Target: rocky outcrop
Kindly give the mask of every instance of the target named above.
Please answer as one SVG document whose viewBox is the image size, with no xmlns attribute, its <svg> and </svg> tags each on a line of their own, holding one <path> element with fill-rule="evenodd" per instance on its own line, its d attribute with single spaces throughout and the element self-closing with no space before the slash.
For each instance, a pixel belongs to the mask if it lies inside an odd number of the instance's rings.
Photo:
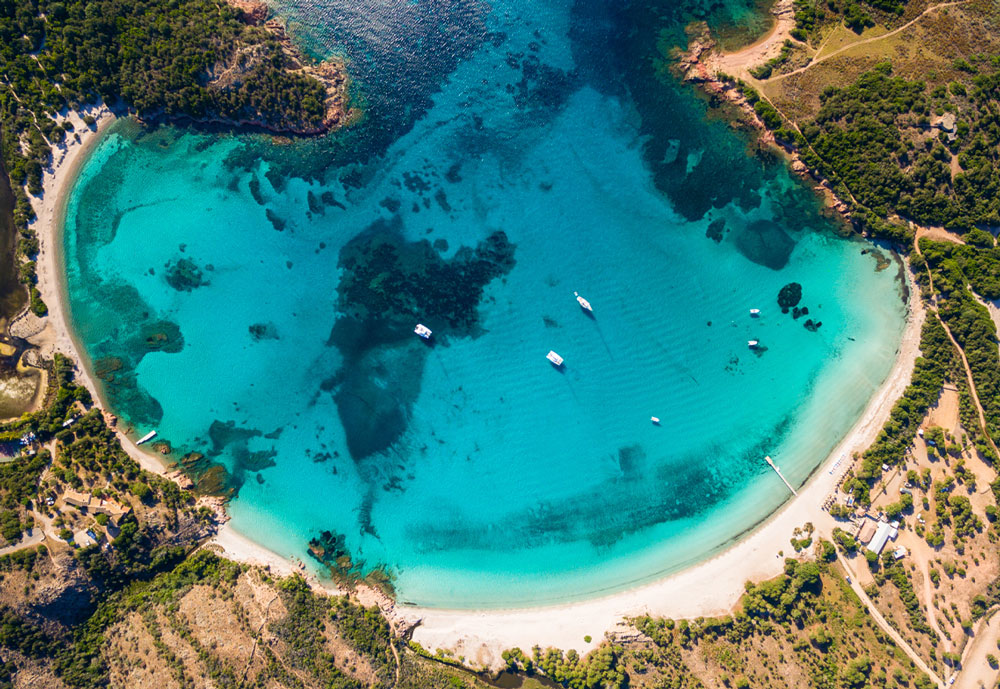
<svg viewBox="0 0 1000 689">
<path fill-rule="evenodd" d="M 349 81 L 346 66 L 342 61 L 333 59 L 316 62 L 306 57 L 290 38 L 283 22 L 275 18 L 269 18 L 269 6 L 258 0 L 227 0 L 228 4 L 236 9 L 245 23 L 263 28 L 279 43 L 286 57 L 289 71 L 314 79 L 322 85 L 325 93 L 323 101 L 324 115 L 321 124 L 286 122 L 279 125 L 260 118 L 231 119 L 207 117 L 201 120 L 208 123 L 254 127 L 282 134 L 314 135 L 321 134 L 347 124 L 350 120 L 352 113 L 348 106 Z M 252 75 L 255 68 L 266 56 L 260 45 L 248 45 L 237 48 L 230 57 L 215 64 L 207 75 L 208 84 L 213 88 L 227 90 L 238 88 L 243 81 Z"/>
<path fill-rule="evenodd" d="M 53 557 L 56 568 L 57 577 L 45 577 L 42 583 L 36 587 L 31 596 L 25 598 L 24 605 L 14 608 L 36 622 L 49 632 L 57 634 L 85 619 L 92 606 L 93 597 L 96 591 L 95 587 L 71 558 L 64 555 Z"/>
<path fill-rule="evenodd" d="M 253 25 L 258 25 L 264 22 L 267 18 L 269 11 L 266 3 L 258 0 L 228 0 L 228 3 L 238 11 L 242 20 L 247 23 Z"/>
<path fill-rule="evenodd" d="M 304 72 L 318 81 L 324 86 L 326 93 L 324 104 L 325 108 L 324 125 L 331 130 L 346 123 L 351 113 L 347 106 L 348 86 L 347 70 L 343 63 L 328 60 L 317 64 L 305 67 Z"/>
</svg>

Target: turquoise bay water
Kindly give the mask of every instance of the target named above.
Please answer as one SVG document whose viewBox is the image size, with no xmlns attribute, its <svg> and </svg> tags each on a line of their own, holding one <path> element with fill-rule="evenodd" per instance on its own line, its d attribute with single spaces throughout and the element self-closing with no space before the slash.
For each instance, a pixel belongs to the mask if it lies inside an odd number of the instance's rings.
<svg viewBox="0 0 1000 689">
<path fill-rule="evenodd" d="M 721 120 L 706 120 L 706 105 L 659 70 L 656 49 L 701 8 L 558 1 L 541 2 L 357 4 L 332 0 L 279 7 L 309 50 L 348 57 L 367 116 L 353 131 L 279 146 L 268 139 L 116 124 L 84 165 L 67 210 L 65 242 L 67 284 L 75 327 L 111 404 L 140 435 L 155 427 L 206 488 L 233 489 L 233 526 L 277 552 L 310 561 L 306 544 L 326 532 L 361 569 L 387 568 L 403 601 L 447 607 L 503 607 L 576 599 L 645 581 L 703 558 L 771 513 L 789 496 L 761 459 L 770 453 L 794 485 L 802 482 L 848 430 L 891 367 L 905 312 L 895 268 L 879 271 L 867 244 L 840 239 L 780 163 L 754 152 Z M 806 317 L 780 313 L 776 295 L 789 282 L 801 283 Z M 436 331 L 432 347 L 412 335 L 418 320 Z M 740 20 L 739 5 L 707 15 L 718 22 Z M 574 290 L 593 302 L 594 319 L 577 307 Z M 544 360 L 549 348 L 566 357 L 561 372 Z"/>
</svg>

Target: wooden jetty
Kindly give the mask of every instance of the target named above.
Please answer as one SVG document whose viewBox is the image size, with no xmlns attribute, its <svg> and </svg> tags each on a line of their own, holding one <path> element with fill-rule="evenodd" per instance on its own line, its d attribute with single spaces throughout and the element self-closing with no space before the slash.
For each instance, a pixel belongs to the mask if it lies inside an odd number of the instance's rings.
<svg viewBox="0 0 1000 689">
<path fill-rule="evenodd" d="M 778 467 L 770 457 L 766 455 L 765 460 L 767 463 L 775 472 L 793 494 L 793 495 L 797 496 L 797 492 L 783 475 Z"/>
</svg>

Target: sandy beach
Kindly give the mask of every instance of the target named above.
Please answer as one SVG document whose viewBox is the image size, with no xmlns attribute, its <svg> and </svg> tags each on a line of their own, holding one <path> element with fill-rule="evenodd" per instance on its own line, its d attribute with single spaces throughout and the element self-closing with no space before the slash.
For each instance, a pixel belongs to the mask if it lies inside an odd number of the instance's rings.
<svg viewBox="0 0 1000 689">
<path fill-rule="evenodd" d="M 64 118 L 73 122 L 75 135 L 67 137 L 63 143 L 53 147 L 53 161 L 43 176 L 43 191 L 40 197 L 30 197 L 37 217 L 32 226 L 38 236 L 40 248 L 37 260 L 38 288 L 48 308 L 48 315 L 40 319 L 28 311 L 11 324 L 11 332 L 26 339 L 38 348 L 42 358 L 50 359 L 56 351 L 63 354 L 75 361 L 77 381 L 87 387 L 102 409 L 107 410 L 99 388 L 88 371 L 69 326 L 61 252 L 61 239 L 63 216 L 70 191 L 86 154 L 98 140 L 100 134 L 117 118 L 109 109 L 102 105 L 80 113 L 70 112 Z M 144 470 L 161 475 L 168 475 L 168 467 L 154 455 L 143 451 L 121 431 L 116 431 L 123 448 Z M 97 121 L 92 128 L 83 123 L 82 114 L 90 114 Z"/>
<path fill-rule="evenodd" d="M 297 573 L 306 576 L 302 566 L 298 563 L 283 557 L 260 545 L 233 529 L 227 522 L 219 530 L 206 546 L 213 549 L 221 555 L 230 559 L 263 567 L 276 574 L 285 576 Z M 340 592 L 331 585 L 323 585 L 312 577 L 306 577 L 314 583 L 331 592 Z"/>
<path fill-rule="evenodd" d="M 366 589 L 359 592 L 363 601 L 378 604 L 396 627 L 417 625 L 412 638 L 428 649 L 448 649 L 474 667 L 500 667 L 502 650 L 512 647 L 552 646 L 584 652 L 600 644 L 606 633 L 630 634 L 622 618 L 645 614 L 682 618 L 722 614 L 730 611 L 743 592 L 745 581 L 773 577 L 782 571 L 783 560 L 778 551 L 792 552 L 789 542 L 793 529 L 811 521 L 820 536 L 829 537 L 835 522 L 821 507 L 851 465 L 839 458 L 863 451 L 872 443 L 909 380 L 918 350 L 924 311 L 908 273 L 911 284 L 908 319 L 893 368 L 870 402 L 859 420 L 794 498 L 742 539 L 709 560 L 658 581 L 605 597 L 563 605 L 514 610 L 447 610 L 395 605 L 379 593 Z M 97 132 L 86 127 L 77 115 L 70 115 L 81 137 L 56 150 L 52 167 L 45 172 L 43 197 L 33 200 L 38 218 L 34 224 L 41 246 L 38 262 L 39 287 L 50 311 L 45 319 L 26 318 L 16 326 L 50 358 L 56 350 L 76 360 L 79 379 L 100 400 L 99 390 L 89 374 L 69 328 L 60 256 L 62 215 L 66 198 L 84 154 L 97 138 Z M 233 559 L 267 567 L 277 574 L 303 573 L 316 586 L 335 594 L 339 589 L 308 574 L 302 563 L 285 559 L 224 524 L 209 546 Z M 122 447 L 146 470 L 167 475 L 167 469 L 157 457 L 141 450 L 121 432 Z M 98 120 L 97 130 L 105 128 L 115 117 L 104 108 L 92 113 Z"/>
</svg>

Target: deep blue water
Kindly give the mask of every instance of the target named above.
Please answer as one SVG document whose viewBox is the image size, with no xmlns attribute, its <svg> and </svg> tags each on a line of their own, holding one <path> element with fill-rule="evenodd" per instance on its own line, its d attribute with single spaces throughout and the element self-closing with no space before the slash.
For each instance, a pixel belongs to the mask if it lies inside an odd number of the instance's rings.
<svg viewBox="0 0 1000 689">
<path fill-rule="evenodd" d="M 288 143 L 254 135 L 228 136 L 119 122 L 83 167 L 66 213 L 66 269 L 74 323 L 110 403 L 139 434 L 156 428 L 204 489 L 229 491 L 235 528 L 281 553 L 308 559 L 307 542 L 322 535 L 328 553 L 348 555 L 359 572 L 382 566 L 392 575 L 401 600 L 444 606 L 508 606 L 578 598 L 644 581 L 701 559 L 776 509 L 788 492 L 761 460 L 770 453 L 794 483 L 801 482 L 843 436 L 890 369 L 902 326 L 903 305 L 895 269 L 879 271 L 867 244 L 839 238 L 807 190 L 667 72 L 665 55 L 690 19 L 702 17 L 731 30 L 755 19 L 750 6 L 579 1 L 358 3 L 282 3 L 277 9 L 308 51 L 347 58 L 363 120 L 346 132 Z M 788 283 L 800 283 L 807 315 L 782 314 L 776 295 Z M 436 332 L 431 346 L 413 336 L 418 321 Z M 566 358 L 560 371 L 544 360 L 549 348 Z M 594 318 L 580 310 L 575 290 L 594 303 Z"/>
</svg>

